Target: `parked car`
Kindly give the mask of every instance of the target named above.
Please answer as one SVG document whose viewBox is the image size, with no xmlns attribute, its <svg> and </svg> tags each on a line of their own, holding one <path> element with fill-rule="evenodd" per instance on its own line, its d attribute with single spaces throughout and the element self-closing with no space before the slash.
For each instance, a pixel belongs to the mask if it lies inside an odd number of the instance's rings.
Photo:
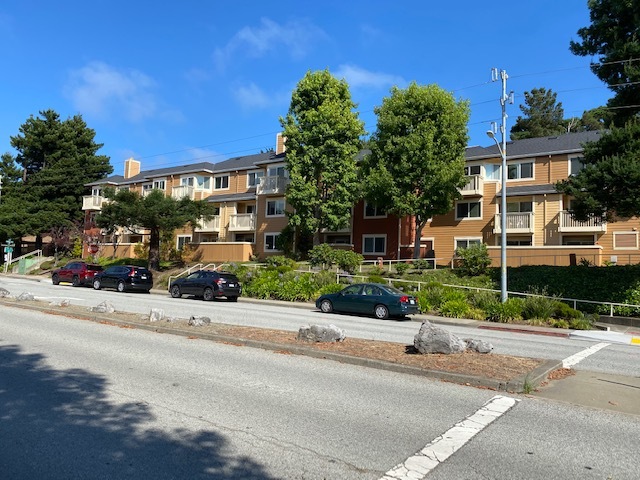
<svg viewBox="0 0 640 480">
<path fill-rule="evenodd" d="M 192 295 L 198 297 L 202 297 L 205 301 L 209 301 L 219 297 L 226 297 L 227 301 L 236 302 L 242 291 L 242 287 L 237 277 L 232 273 L 207 270 L 200 270 L 200 271 L 192 273 L 186 277 L 175 279 L 170 286 L 170 293 L 173 298 L 179 298 L 183 295 Z"/>
<path fill-rule="evenodd" d="M 93 280 L 93 285 L 94 289 L 99 290 L 103 288 L 115 288 L 118 292 L 131 291 L 143 291 L 148 293 L 153 286 L 153 277 L 151 272 L 147 269 L 142 267 L 126 265 L 127 266 L 111 266 L 96 274 Z"/>
<path fill-rule="evenodd" d="M 338 312 L 373 315 L 377 318 L 384 319 L 395 316 L 402 316 L 419 313 L 419 308 L 415 297 L 403 292 L 396 288 L 388 285 L 373 283 L 351 284 L 339 292 L 320 296 L 316 301 L 316 307 L 325 313 Z"/>
<path fill-rule="evenodd" d="M 102 266 L 96 264 L 92 264 L 80 261 L 73 261 L 61 268 L 52 271 L 52 282 L 54 285 L 58 285 L 62 282 L 68 282 L 75 286 L 88 286 L 92 285 L 95 274 L 103 270 Z"/>
</svg>

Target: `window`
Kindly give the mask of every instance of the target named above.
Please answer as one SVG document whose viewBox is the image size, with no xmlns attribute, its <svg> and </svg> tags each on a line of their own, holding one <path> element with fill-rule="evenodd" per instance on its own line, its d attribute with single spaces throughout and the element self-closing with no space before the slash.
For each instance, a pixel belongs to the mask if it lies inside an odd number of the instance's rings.
<svg viewBox="0 0 640 480">
<path fill-rule="evenodd" d="M 530 237 L 526 237 L 528 238 L 507 238 L 507 246 L 530 246 L 532 245 L 532 241 Z"/>
<path fill-rule="evenodd" d="M 278 250 L 276 246 L 277 240 L 278 236 L 279 238 L 280 233 L 265 233 L 264 237 L 265 241 L 265 243 L 264 247 L 265 251 L 274 251 Z"/>
<path fill-rule="evenodd" d="M 102 196 L 102 188 L 100 187 L 93 187 L 92 190 L 92 196 Z"/>
<path fill-rule="evenodd" d="M 218 190 L 221 189 L 228 189 L 229 187 L 229 176 L 228 174 L 226 175 L 216 176 L 214 182 L 214 189 Z"/>
<path fill-rule="evenodd" d="M 464 167 L 464 174 L 468 176 L 469 175 L 481 175 L 481 166 L 479 165 L 470 165 Z"/>
<path fill-rule="evenodd" d="M 177 237 L 177 244 L 176 246 L 177 250 L 182 250 L 184 246 L 192 242 L 192 237 L 190 236 L 184 235 L 180 235 L 178 236 Z"/>
<path fill-rule="evenodd" d="M 368 202 L 365 202 L 364 215 L 365 218 L 372 217 L 386 217 L 386 212 L 384 208 L 383 207 L 379 207 L 373 204 L 369 204 Z"/>
<path fill-rule="evenodd" d="M 149 183 L 150 184 L 143 184 L 142 189 L 142 195 L 144 196 L 148 194 L 153 188 L 153 184 Z"/>
<path fill-rule="evenodd" d="M 530 179 L 534 178 L 533 173 L 533 162 L 524 162 L 520 163 L 512 163 L 507 166 L 507 178 L 510 180 L 526 179 Z"/>
<path fill-rule="evenodd" d="M 351 244 L 351 239 L 349 234 L 345 234 L 343 235 L 327 235 L 326 238 L 326 243 L 331 244 L 339 244 L 343 245 L 347 244 Z"/>
<path fill-rule="evenodd" d="M 458 202 L 456 206 L 456 219 L 475 218 L 481 218 L 481 202 Z"/>
<path fill-rule="evenodd" d="M 254 234 L 252 233 L 236 233 L 235 236 L 234 241 L 237 242 L 246 242 L 253 243 L 254 241 Z"/>
<path fill-rule="evenodd" d="M 267 201 L 267 205 L 266 216 L 270 217 L 277 216 L 284 216 L 285 212 L 285 199 L 275 199 Z"/>
<path fill-rule="evenodd" d="M 254 172 L 249 172 L 247 176 L 247 187 L 249 188 L 254 187 L 259 183 L 259 179 L 263 177 L 264 176 L 264 172 L 260 171 L 252 171 Z"/>
<path fill-rule="evenodd" d="M 469 248 L 468 247 L 471 245 L 477 244 L 481 244 L 483 239 L 479 238 L 456 238 L 455 241 L 455 248 L 456 250 Z"/>
<path fill-rule="evenodd" d="M 386 235 L 382 235 L 378 236 L 374 235 L 363 235 L 363 254 L 368 255 L 382 255 L 386 253 Z"/>
<path fill-rule="evenodd" d="M 569 160 L 569 175 L 572 176 L 577 175 L 584 167 L 584 157 L 580 156 L 575 156 L 577 157 L 570 157 Z"/>
<path fill-rule="evenodd" d="M 287 177 L 288 177 L 288 173 L 285 166 L 284 165 L 280 165 L 278 166 L 272 166 L 268 168 L 268 176 Z"/>
<path fill-rule="evenodd" d="M 614 242 L 613 249 L 638 249 L 638 240 L 636 232 L 615 232 L 613 238 Z"/>
<path fill-rule="evenodd" d="M 256 211 L 255 205 L 246 205 L 245 209 L 245 213 L 250 214 L 254 214 Z"/>
<path fill-rule="evenodd" d="M 486 180 L 493 181 L 497 181 L 501 180 L 501 165 L 499 164 L 489 164 L 485 166 L 486 178 Z"/>
<path fill-rule="evenodd" d="M 189 186 L 193 187 L 194 185 L 194 177 L 187 177 L 181 179 L 181 185 L 185 186 Z"/>
<path fill-rule="evenodd" d="M 521 202 L 507 202 L 507 213 L 528 213 L 533 212 L 533 202 L 529 201 L 525 201 Z"/>
<path fill-rule="evenodd" d="M 564 235 L 562 238 L 562 245 L 594 245 L 595 243 L 594 235 Z"/>
<path fill-rule="evenodd" d="M 194 187 L 199 190 L 210 190 L 211 181 L 211 177 L 199 175 L 196 175 L 192 177 L 185 177 L 181 178 L 181 185 L 184 186 Z"/>
<path fill-rule="evenodd" d="M 165 188 L 165 180 L 155 180 L 153 183 L 153 189 L 163 190 L 164 192 Z"/>
</svg>

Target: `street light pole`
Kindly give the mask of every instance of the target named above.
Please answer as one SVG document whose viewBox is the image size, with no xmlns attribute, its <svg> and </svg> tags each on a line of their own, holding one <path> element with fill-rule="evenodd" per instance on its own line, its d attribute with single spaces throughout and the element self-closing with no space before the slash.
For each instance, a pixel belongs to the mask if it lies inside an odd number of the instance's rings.
<svg viewBox="0 0 640 480">
<path fill-rule="evenodd" d="M 495 141 L 501 156 L 501 213 L 500 217 L 501 231 L 501 302 L 505 303 L 508 297 L 507 286 L 507 237 L 506 233 L 507 227 L 507 212 L 506 189 L 507 167 L 506 134 L 506 121 L 507 117 L 506 110 L 506 102 L 513 103 L 513 92 L 507 95 L 506 86 L 506 81 L 508 77 L 507 72 L 501 69 L 500 76 L 502 83 L 502 95 L 500 99 L 502 114 L 502 122 L 500 126 L 502 146 L 498 141 L 493 130 L 487 131 L 487 135 Z M 497 81 L 497 69 L 492 69 L 492 79 Z"/>
</svg>

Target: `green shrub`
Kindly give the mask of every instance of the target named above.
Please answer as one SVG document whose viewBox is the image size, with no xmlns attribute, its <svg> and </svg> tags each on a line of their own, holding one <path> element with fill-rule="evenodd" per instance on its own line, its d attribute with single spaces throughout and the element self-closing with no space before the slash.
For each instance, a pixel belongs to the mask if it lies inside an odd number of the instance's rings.
<svg viewBox="0 0 640 480">
<path fill-rule="evenodd" d="M 477 291 L 471 291 L 468 295 L 469 303 L 474 307 L 482 310 L 486 310 L 488 305 L 492 304 L 499 301 L 499 297 L 497 293 L 485 290 L 479 290 Z"/>
<path fill-rule="evenodd" d="M 281 274 L 287 271 L 294 270 L 297 266 L 296 262 L 292 259 L 286 257 L 281 255 L 267 257 L 265 261 L 267 268 L 275 269 L 280 271 Z"/>
<path fill-rule="evenodd" d="M 462 301 L 467 302 L 467 293 L 464 289 L 448 288 L 444 288 L 442 296 L 442 303 L 453 300 L 456 301 Z"/>
<path fill-rule="evenodd" d="M 332 293 L 336 293 L 342 290 L 346 286 L 343 284 L 337 283 L 333 282 L 335 283 L 325 285 L 320 288 L 316 293 L 315 296 L 318 297 L 322 295 Z"/>
<path fill-rule="evenodd" d="M 456 254 L 460 260 L 460 265 L 459 270 L 462 275 L 476 276 L 481 275 L 486 273 L 491 261 L 485 244 L 472 244 L 465 248 L 456 250 Z"/>
<path fill-rule="evenodd" d="M 285 275 L 282 280 L 277 291 L 271 295 L 277 299 L 288 301 L 308 301 L 314 296 L 318 289 L 318 287 L 313 278 L 312 273 L 303 273 L 292 276 L 290 275 Z"/>
<path fill-rule="evenodd" d="M 401 276 L 405 275 L 410 269 L 411 268 L 411 264 L 404 262 L 398 262 L 395 266 L 396 273 Z"/>
<path fill-rule="evenodd" d="M 412 264 L 413 268 L 421 272 L 424 270 L 433 269 L 433 262 L 425 259 L 415 259 Z"/>
<path fill-rule="evenodd" d="M 546 292 L 544 289 L 540 294 L 536 293 L 531 296 L 527 296 L 524 300 L 522 310 L 522 317 L 527 320 L 536 318 L 544 320 L 547 320 L 553 317 L 556 310 L 556 299 L 545 297 Z"/>
<path fill-rule="evenodd" d="M 335 250 L 334 256 L 336 264 L 342 269 L 349 273 L 353 274 L 361 264 L 364 258 L 361 254 L 348 250 Z"/>
<path fill-rule="evenodd" d="M 559 328 L 568 329 L 570 324 L 567 320 L 559 319 L 553 319 L 551 323 L 552 327 L 557 328 Z"/>
<path fill-rule="evenodd" d="M 280 286 L 280 274 L 274 270 L 263 270 L 261 271 L 255 271 L 251 277 L 249 282 L 244 285 L 244 292 L 247 296 L 262 299 L 271 299 Z"/>
<path fill-rule="evenodd" d="M 445 289 L 440 283 L 434 283 L 426 287 L 422 288 L 420 292 L 417 293 L 417 298 L 420 309 L 425 312 L 431 312 L 440 308 L 441 304 L 442 306 Z"/>
<path fill-rule="evenodd" d="M 314 246 L 308 253 L 308 260 L 312 266 L 320 266 L 324 265 L 328 267 L 336 263 L 336 259 L 335 254 L 336 250 L 329 245 L 325 243 Z"/>
<path fill-rule="evenodd" d="M 313 274 L 314 279 L 319 289 L 327 285 L 336 285 L 336 273 L 326 270 L 322 270 Z"/>
<path fill-rule="evenodd" d="M 509 298 L 503 303 L 498 301 L 498 302 L 488 305 L 486 312 L 486 319 L 494 322 L 505 323 L 516 322 L 522 319 L 523 300 L 519 298 Z"/>
<path fill-rule="evenodd" d="M 466 300 L 454 299 L 445 301 L 440 308 L 440 312 L 443 316 L 447 317 L 460 318 L 466 318 L 466 316 L 469 311 L 469 306 Z"/>
<path fill-rule="evenodd" d="M 572 308 L 564 302 L 558 300 L 554 302 L 554 310 L 553 317 L 558 319 L 575 320 L 580 319 L 584 317 L 583 313 L 577 310 Z"/>
<path fill-rule="evenodd" d="M 383 277 L 375 274 L 370 274 L 367 281 L 373 283 L 380 283 L 384 284 L 386 283 Z"/>
<path fill-rule="evenodd" d="M 579 318 L 570 319 L 569 324 L 570 328 L 576 330 L 591 330 L 595 321 L 595 317 L 590 315 L 590 316 Z"/>
</svg>

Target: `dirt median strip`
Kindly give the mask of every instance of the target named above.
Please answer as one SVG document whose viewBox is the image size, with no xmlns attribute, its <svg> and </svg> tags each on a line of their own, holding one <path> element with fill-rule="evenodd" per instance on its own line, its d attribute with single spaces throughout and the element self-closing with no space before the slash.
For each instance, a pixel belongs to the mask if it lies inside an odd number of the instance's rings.
<svg viewBox="0 0 640 480">
<path fill-rule="evenodd" d="M 188 325 L 188 319 L 151 322 L 148 315 L 124 312 L 104 313 L 91 312 L 87 308 L 73 305 L 62 307 L 48 305 L 40 301 L 20 301 L 4 298 L 0 303 L 9 306 L 37 310 L 42 312 L 127 328 L 137 328 L 159 333 L 179 335 L 187 338 L 214 341 L 230 345 L 251 347 L 270 350 L 276 353 L 302 355 L 366 367 L 429 377 L 455 383 L 503 391 L 518 392 L 537 387 L 551 371 L 561 367 L 561 362 L 494 354 L 481 354 L 470 351 L 460 354 L 418 354 L 411 345 L 347 337 L 343 342 L 331 343 L 308 343 L 297 340 L 297 332 L 214 323 L 196 327 Z"/>
</svg>

